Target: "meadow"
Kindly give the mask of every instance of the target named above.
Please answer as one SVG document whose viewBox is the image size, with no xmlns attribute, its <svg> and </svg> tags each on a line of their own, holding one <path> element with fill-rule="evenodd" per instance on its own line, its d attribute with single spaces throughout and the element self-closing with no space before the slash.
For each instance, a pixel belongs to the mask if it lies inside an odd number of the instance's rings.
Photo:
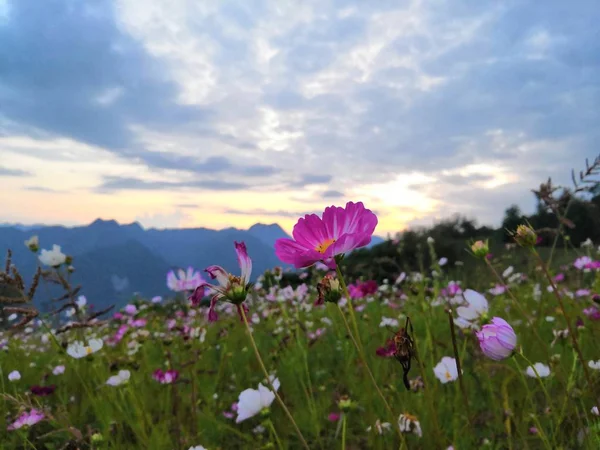
<svg viewBox="0 0 600 450">
<path fill-rule="evenodd" d="M 98 315 L 69 284 L 69 261 L 58 248 L 41 255 L 39 280 L 22 280 L 8 263 L 0 280 L 23 296 L 23 303 L 30 300 L 38 282 L 63 283 L 65 290 L 61 315 L 69 315 L 60 325 L 50 315 L 28 316 L 23 305 L 5 307 L 4 330 L 0 336 L 0 447 L 4 449 L 400 449 L 553 449 L 600 448 L 600 304 L 599 250 L 591 241 L 560 253 L 560 262 L 550 261 L 546 252 L 537 252 L 535 232 L 525 225 L 515 232 L 515 242 L 492 256 L 485 241 L 465 243 L 467 265 L 449 263 L 431 238 L 423 249 L 433 263 L 419 272 L 399 272 L 383 282 L 344 278 L 344 254 L 362 246 L 373 231 L 369 209 L 358 209 L 364 220 L 348 211 L 363 204 L 349 204 L 334 211 L 344 226 L 338 230 L 319 224 L 315 217 L 299 220 L 301 231 L 295 240 L 275 247 L 283 262 L 301 266 L 299 280 L 291 285 L 281 269 L 274 268 L 251 283 L 251 257 L 241 242 L 222 251 L 237 251 L 241 272 L 229 274 L 214 266 L 205 273 L 193 269 L 167 275 L 172 298 L 136 299 L 120 310 Z M 31 240 L 32 258 L 36 258 L 40 243 Z"/>
</svg>

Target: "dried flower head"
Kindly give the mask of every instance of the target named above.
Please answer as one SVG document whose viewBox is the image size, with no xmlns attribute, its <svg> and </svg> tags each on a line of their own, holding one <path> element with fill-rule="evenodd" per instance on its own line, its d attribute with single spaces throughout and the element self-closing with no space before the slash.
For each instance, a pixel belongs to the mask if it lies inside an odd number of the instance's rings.
<svg viewBox="0 0 600 450">
<path fill-rule="evenodd" d="M 537 235 L 531 226 L 522 224 L 517 227 L 516 231 L 513 232 L 512 235 L 516 243 L 523 247 L 530 248 L 535 246 L 537 242 Z"/>
</svg>

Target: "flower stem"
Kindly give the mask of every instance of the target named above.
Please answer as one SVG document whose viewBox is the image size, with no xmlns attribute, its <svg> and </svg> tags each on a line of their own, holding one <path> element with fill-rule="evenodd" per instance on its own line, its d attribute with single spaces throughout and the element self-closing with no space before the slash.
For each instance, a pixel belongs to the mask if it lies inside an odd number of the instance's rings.
<svg viewBox="0 0 600 450">
<path fill-rule="evenodd" d="M 346 448 L 346 438 L 347 422 L 347 418 L 345 413 L 342 413 L 342 450 L 345 450 Z"/>
<path fill-rule="evenodd" d="M 396 422 L 396 417 L 384 395 L 379 387 L 367 362 L 365 357 L 364 350 L 357 339 L 352 332 L 349 324 L 339 304 L 337 306 L 347 331 L 354 345 L 358 351 L 359 357 L 372 383 L 383 402 L 388 412 L 392 419 L 392 423 Z M 353 311 L 350 296 L 345 282 L 338 265 L 336 270 L 343 292 L 343 294 L 346 298 L 350 311 Z M 405 445 L 405 438 L 404 436 L 396 426 L 395 426 L 403 444 Z M 355 331 L 358 337 L 358 328 L 355 321 Z"/>
<path fill-rule="evenodd" d="M 310 450 L 308 445 L 293 417 L 276 390 L 273 385 L 268 372 L 261 357 L 248 322 L 245 310 L 242 306 L 241 308 L 239 308 L 246 327 L 251 344 L 255 353 L 256 358 L 267 380 L 267 382 L 276 399 L 294 426 L 296 433 L 300 439 L 302 444 L 305 449 Z"/>
<path fill-rule="evenodd" d="M 469 425 L 473 430 L 473 426 L 468 398 L 467 393 L 465 389 L 461 367 L 460 358 L 456 341 L 455 331 L 452 311 L 449 308 L 447 311 L 448 316 L 452 342 L 456 363 L 458 374 L 459 384 L 462 395 Z"/>
<path fill-rule="evenodd" d="M 535 248 L 532 247 L 531 250 L 540 263 L 541 267 L 551 286 L 554 294 L 558 301 L 559 305 L 567 323 L 567 327 L 573 343 L 573 346 L 577 354 L 584 371 L 584 373 L 589 389 L 593 386 L 586 362 L 583 357 L 578 341 L 576 333 L 577 330 L 572 328 L 570 319 L 565 307 L 563 300 L 552 277 L 549 272 L 545 263 Z"/>
</svg>

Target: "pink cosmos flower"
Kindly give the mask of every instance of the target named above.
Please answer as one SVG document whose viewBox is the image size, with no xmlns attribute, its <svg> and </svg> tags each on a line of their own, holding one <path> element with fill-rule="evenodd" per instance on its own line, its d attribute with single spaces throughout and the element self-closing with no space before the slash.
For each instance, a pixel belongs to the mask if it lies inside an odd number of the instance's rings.
<svg viewBox="0 0 600 450">
<path fill-rule="evenodd" d="M 338 413 L 333 412 L 328 415 L 328 420 L 331 422 L 336 422 L 340 419 L 341 415 Z"/>
<path fill-rule="evenodd" d="M 17 420 L 7 427 L 8 430 L 14 430 L 22 428 L 31 426 L 39 422 L 45 418 L 44 413 L 38 410 L 33 408 L 29 412 L 25 412 L 20 415 Z"/>
<path fill-rule="evenodd" d="M 167 275 L 167 285 L 173 292 L 190 291 L 195 290 L 200 285 L 206 282 L 198 271 L 194 271 L 193 267 L 188 267 L 186 271 L 179 269 L 176 274 L 172 269 Z"/>
<path fill-rule="evenodd" d="M 512 328 L 504 319 L 498 317 L 494 317 L 489 324 L 484 325 L 480 331 L 476 332 L 479 341 L 480 347 L 484 354 L 490 358 L 496 360 L 501 360 L 506 358 L 512 354 L 517 342 L 517 337 Z"/>
<path fill-rule="evenodd" d="M 357 299 L 367 297 L 365 296 L 371 295 L 377 292 L 378 288 L 377 282 L 373 280 L 369 280 L 364 282 L 357 281 L 356 284 L 351 284 L 347 287 L 351 298 Z"/>
<path fill-rule="evenodd" d="M 600 311 L 597 307 L 593 306 L 584 309 L 583 312 L 588 318 L 595 321 L 600 320 Z"/>
<path fill-rule="evenodd" d="M 170 369 L 164 372 L 162 369 L 156 369 L 152 375 L 154 379 L 162 384 L 171 384 L 177 380 L 179 376 L 178 371 Z"/>
<path fill-rule="evenodd" d="M 393 357 L 396 352 L 396 345 L 394 340 L 390 338 L 391 339 L 388 339 L 385 346 L 381 347 L 380 347 L 376 350 L 376 354 L 381 357 Z"/>
<path fill-rule="evenodd" d="M 124 309 L 125 313 L 132 316 L 136 314 L 137 314 L 138 311 L 136 306 L 132 304 L 127 304 Z"/>
<path fill-rule="evenodd" d="M 354 203 L 349 201 L 344 208 L 332 206 L 326 208 L 321 218 L 315 214 L 311 214 L 299 219 L 293 230 L 293 239 L 282 238 L 277 240 L 275 244 L 275 251 L 280 260 L 299 268 L 308 267 L 320 261 L 325 263 L 328 267 L 334 269 L 336 266 L 335 257 L 369 244 L 378 222 L 377 218 L 373 212 L 365 208 L 362 202 Z"/>
<path fill-rule="evenodd" d="M 250 279 L 252 268 L 252 261 L 247 252 L 246 246 L 244 242 L 234 242 L 237 255 L 237 259 L 241 270 L 241 276 L 235 276 L 227 272 L 220 266 L 210 266 L 205 270 L 212 279 L 216 279 L 219 285 L 217 286 L 204 282 L 198 286 L 189 299 L 193 305 L 198 305 L 204 296 L 205 289 L 212 295 L 208 315 L 209 322 L 213 322 L 217 320 L 216 305 L 219 300 L 223 300 L 236 305 L 241 318 L 242 316 L 241 307 L 246 312 L 247 308 L 243 303 L 249 294 L 251 288 Z"/>
</svg>

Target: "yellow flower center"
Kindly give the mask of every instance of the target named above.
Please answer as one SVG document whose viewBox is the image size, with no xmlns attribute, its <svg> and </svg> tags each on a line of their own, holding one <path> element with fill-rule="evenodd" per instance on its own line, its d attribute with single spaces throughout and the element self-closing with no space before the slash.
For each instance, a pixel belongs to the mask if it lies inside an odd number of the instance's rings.
<svg viewBox="0 0 600 450">
<path fill-rule="evenodd" d="M 329 239 L 321 243 L 315 247 L 315 250 L 320 253 L 323 254 L 324 254 L 329 247 L 335 242 L 335 239 Z"/>
<path fill-rule="evenodd" d="M 445 378 L 448 380 L 452 379 L 452 375 L 448 372 L 450 371 L 446 371 L 445 374 Z"/>
<path fill-rule="evenodd" d="M 88 347 L 85 348 L 86 354 L 87 355 L 89 355 L 93 353 L 93 352 L 92 348 L 88 346 Z"/>
</svg>

